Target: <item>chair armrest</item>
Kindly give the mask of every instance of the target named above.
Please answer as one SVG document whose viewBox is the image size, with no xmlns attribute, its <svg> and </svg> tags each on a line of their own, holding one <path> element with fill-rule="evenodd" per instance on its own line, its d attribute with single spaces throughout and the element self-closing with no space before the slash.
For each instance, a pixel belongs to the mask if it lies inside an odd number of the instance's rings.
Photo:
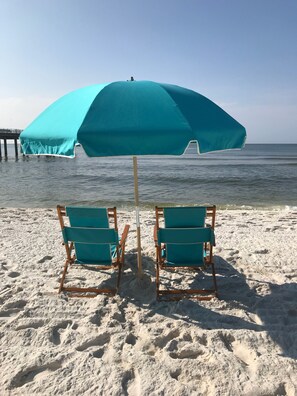
<svg viewBox="0 0 297 396">
<path fill-rule="evenodd" d="M 121 237 L 120 244 L 119 242 L 120 247 L 123 247 L 125 244 L 127 236 L 129 231 L 130 225 L 125 225 L 124 230 Z"/>
</svg>

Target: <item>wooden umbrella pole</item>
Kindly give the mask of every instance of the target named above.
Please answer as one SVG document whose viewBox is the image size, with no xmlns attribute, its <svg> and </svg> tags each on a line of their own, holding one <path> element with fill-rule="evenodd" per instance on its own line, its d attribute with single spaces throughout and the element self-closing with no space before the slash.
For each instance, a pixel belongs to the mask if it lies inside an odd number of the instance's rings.
<svg viewBox="0 0 297 396">
<path fill-rule="evenodd" d="M 137 256 L 138 272 L 138 276 L 141 277 L 142 275 L 142 266 L 141 247 L 141 243 L 140 226 L 139 205 L 138 181 L 137 156 L 134 156 L 133 159 L 134 180 L 134 192 L 136 211 L 136 217 L 137 237 Z"/>
</svg>

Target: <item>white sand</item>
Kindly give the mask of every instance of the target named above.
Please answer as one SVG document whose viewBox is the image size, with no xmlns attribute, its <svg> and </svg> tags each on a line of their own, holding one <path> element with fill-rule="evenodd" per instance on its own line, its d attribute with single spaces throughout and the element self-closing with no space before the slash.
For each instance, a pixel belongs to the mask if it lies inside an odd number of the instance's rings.
<svg viewBox="0 0 297 396">
<path fill-rule="evenodd" d="M 220 211 L 217 218 L 215 258 L 220 298 L 207 302 L 184 300 L 177 302 L 156 302 L 154 276 L 153 212 L 142 212 L 143 244 L 145 279 L 139 283 L 135 278 L 135 231 L 133 213 L 119 213 L 120 225 L 129 222 L 133 226 L 128 239 L 126 267 L 123 275 L 120 294 L 112 298 L 101 296 L 91 299 L 68 298 L 57 294 L 58 282 L 64 262 L 65 253 L 62 245 L 59 224 L 54 210 L 0 209 L 0 270 L 1 276 L 0 299 L 0 358 L 1 364 L 0 395 L 238 395 L 297 395 L 297 211 Z M 71 269 L 68 279 L 75 284 L 89 283 L 96 286 L 101 276 L 92 271 Z M 186 280 L 192 284 L 194 275 L 169 275 L 182 287 Z M 115 277 L 103 275 L 105 279 L 115 281 Z"/>
</svg>

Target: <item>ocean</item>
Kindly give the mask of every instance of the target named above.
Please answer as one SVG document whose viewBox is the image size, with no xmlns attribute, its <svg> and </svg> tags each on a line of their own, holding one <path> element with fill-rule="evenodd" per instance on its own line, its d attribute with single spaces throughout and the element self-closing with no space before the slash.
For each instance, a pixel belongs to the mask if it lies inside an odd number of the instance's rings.
<svg viewBox="0 0 297 396">
<path fill-rule="evenodd" d="M 297 144 L 284 145 L 262 144 L 247 144 L 243 150 L 235 150 L 197 155 L 194 143 L 183 156 L 138 157 L 138 162 L 140 203 L 142 208 L 151 208 L 155 205 L 182 204 L 214 204 L 221 208 L 272 208 L 297 207 Z M 77 147 L 77 157 L 72 159 L 53 157 L 24 157 L 20 155 L 19 160 L 15 162 L 13 145 L 8 145 L 9 159 L 0 161 L 0 207 L 54 207 L 58 204 L 102 206 L 116 206 L 127 209 L 132 208 L 134 201 L 133 176 L 132 157 L 88 158 L 82 148 Z"/>
</svg>

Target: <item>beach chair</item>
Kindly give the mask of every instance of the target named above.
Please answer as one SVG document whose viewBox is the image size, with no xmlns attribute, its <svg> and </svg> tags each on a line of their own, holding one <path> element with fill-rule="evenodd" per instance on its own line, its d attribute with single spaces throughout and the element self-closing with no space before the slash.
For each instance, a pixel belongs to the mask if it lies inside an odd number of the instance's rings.
<svg viewBox="0 0 297 396">
<path fill-rule="evenodd" d="M 215 244 L 214 233 L 216 206 L 208 207 L 168 207 L 166 208 L 156 207 L 156 223 L 154 231 L 154 236 L 156 251 L 156 279 L 157 299 L 164 297 L 169 300 L 176 300 L 187 296 L 196 298 L 202 300 L 209 300 L 217 295 L 217 288 L 215 271 L 213 261 L 213 247 Z M 211 267 L 213 288 L 209 289 L 188 289 L 184 290 L 178 289 L 165 290 L 160 288 L 160 270 L 178 270 L 179 268 L 195 270 L 203 270 L 209 266 Z M 210 224 L 206 225 L 206 218 L 209 218 Z M 161 220 L 164 224 L 164 227 L 160 227 Z"/>
<path fill-rule="evenodd" d="M 57 210 L 63 237 L 63 241 L 66 251 L 66 259 L 59 289 L 59 292 L 69 292 L 73 296 L 95 297 L 98 294 L 115 295 L 119 289 L 122 267 L 124 263 L 125 248 L 125 244 L 129 229 L 129 225 L 125 225 L 120 241 L 118 235 L 116 207 L 112 208 L 66 207 L 58 205 Z M 76 265 L 85 267 L 90 266 L 103 270 L 114 269 L 118 270 L 117 282 L 114 288 L 64 287 L 68 266 Z M 109 220 L 113 220 L 113 228 L 110 227 Z M 68 218 L 67 222 L 68 226 L 65 225 L 65 218 Z"/>
</svg>

